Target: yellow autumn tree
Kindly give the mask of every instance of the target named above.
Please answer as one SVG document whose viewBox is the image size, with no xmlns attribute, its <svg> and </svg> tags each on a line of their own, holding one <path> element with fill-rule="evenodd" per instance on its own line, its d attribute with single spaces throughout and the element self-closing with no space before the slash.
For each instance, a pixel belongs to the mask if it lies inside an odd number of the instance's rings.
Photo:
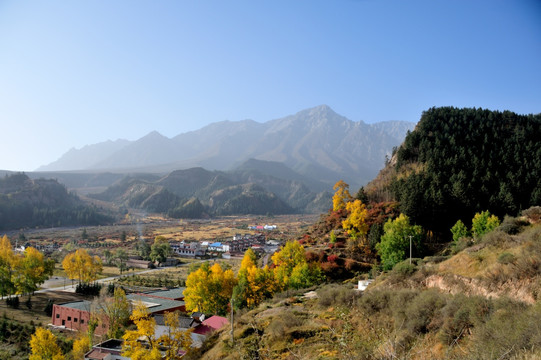
<svg viewBox="0 0 541 360">
<path fill-rule="evenodd" d="M 78 249 L 75 253 L 71 253 L 65 256 L 62 262 L 62 265 L 66 273 L 70 279 L 76 279 L 83 283 L 88 283 L 97 279 L 97 277 L 103 270 L 101 259 L 97 256 L 92 256 L 84 249 Z"/>
<path fill-rule="evenodd" d="M 280 251 L 274 253 L 272 257 L 272 261 L 275 266 L 274 271 L 274 277 L 275 277 L 278 290 L 284 290 L 288 288 L 291 274 L 294 268 L 299 264 L 306 262 L 304 247 L 296 241 L 289 241 L 282 247 Z"/>
<path fill-rule="evenodd" d="M 130 318 L 136 326 L 136 330 L 127 330 L 123 337 L 122 356 L 130 358 L 133 360 L 161 360 L 161 354 L 159 350 L 159 342 L 155 335 L 156 321 L 150 314 L 146 307 L 141 301 L 135 304 L 135 308 Z"/>
<path fill-rule="evenodd" d="M 257 257 L 250 247 L 245 253 L 238 274 L 238 283 L 234 290 L 234 296 L 236 308 L 247 306 L 248 307 L 253 307 L 257 305 L 266 298 L 271 297 L 274 293 L 276 289 L 276 285 L 273 272 L 266 266 L 260 269 L 257 265 Z"/>
<path fill-rule="evenodd" d="M 84 358 L 84 354 L 90 350 L 90 340 L 88 336 L 84 332 L 80 332 L 77 337 L 74 341 L 73 343 L 72 356 L 73 359 L 82 359 Z"/>
<path fill-rule="evenodd" d="M 348 233 L 352 238 L 357 239 L 366 235 L 369 229 L 366 221 L 368 216 L 368 212 L 365 205 L 361 200 L 355 200 L 346 204 L 346 209 L 348 212 L 348 217 L 342 222 L 342 226 Z"/>
<path fill-rule="evenodd" d="M 345 208 L 347 203 L 353 198 L 349 192 L 349 185 L 342 180 L 340 180 L 333 186 L 333 190 L 335 190 L 335 193 L 332 198 L 333 202 L 333 211 L 337 211 Z"/>
<path fill-rule="evenodd" d="M 28 360 L 63 360 L 64 357 L 59 346 L 56 341 L 56 337 L 51 331 L 41 327 L 37 327 L 35 333 L 31 336 L 30 343 L 31 353 Z"/>
<path fill-rule="evenodd" d="M 161 345 L 166 349 L 165 354 L 165 360 L 176 360 L 181 358 L 185 352 L 189 351 L 192 341 L 191 335 L 192 329 L 185 330 L 181 328 L 180 321 L 180 314 L 179 310 L 174 312 L 169 312 L 164 314 L 164 322 L 168 329 L 167 332 L 160 336 L 158 340 Z"/>
<path fill-rule="evenodd" d="M 186 309 L 189 311 L 198 311 L 223 315 L 228 312 L 228 305 L 237 281 L 236 277 L 231 269 L 223 270 L 218 262 L 211 266 L 208 263 L 204 263 L 200 268 L 189 275 L 186 281 L 186 289 L 184 292 Z"/>
<path fill-rule="evenodd" d="M 12 246 L 7 236 L 5 234 L 0 240 L 0 294 L 3 298 L 4 296 L 13 294 L 15 291 L 15 284 L 13 280 L 13 274 L 17 266 L 19 259 L 15 255 L 12 249 Z"/>
<path fill-rule="evenodd" d="M 18 292 L 23 294 L 32 293 L 38 289 L 38 285 L 41 284 L 52 275 L 54 268 L 54 262 L 49 262 L 44 259 L 44 255 L 36 249 L 32 247 L 26 248 L 23 256 L 21 256 L 17 262 L 16 267 L 15 285 Z"/>
</svg>

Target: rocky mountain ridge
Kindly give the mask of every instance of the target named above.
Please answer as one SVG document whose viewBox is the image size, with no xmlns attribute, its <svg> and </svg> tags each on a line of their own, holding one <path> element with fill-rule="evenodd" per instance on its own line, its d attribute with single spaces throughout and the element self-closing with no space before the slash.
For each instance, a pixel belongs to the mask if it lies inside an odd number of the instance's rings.
<svg viewBox="0 0 541 360">
<path fill-rule="evenodd" d="M 211 124 L 198 130 L 180 134 L 170 139 L 154 131 L 135 141 L 117 140 L 86 146 L 79 150 L 73 149 L 51 164 L 42 167 L 37 171 L 69 171 L 78 170 L 168 173 L 175 170 L 201 167 L 211 170 L 229 170 L 250 159 L 255 159 L 282 163 L 301 174 L 331 184 L 341 177 L 354 186 L 359 186 L 373 178 L 384 164 L 385 156 L 389 154 L 394 146 L 399 145 L 408 131 L 413 129 L 414 123 L 402 121 L 392 121 L 373 124 L 352 121 L 336 113 L 329 106 L 321 105 L 283 118 L 260 123 L 251 120 L 235 121 L 223 121 Z"/>
</svg>

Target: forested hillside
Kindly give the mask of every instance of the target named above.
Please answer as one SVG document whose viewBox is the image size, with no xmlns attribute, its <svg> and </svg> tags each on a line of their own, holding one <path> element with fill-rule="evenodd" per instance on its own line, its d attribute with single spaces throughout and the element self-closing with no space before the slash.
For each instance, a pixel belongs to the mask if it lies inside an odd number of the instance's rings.
<svg viewBox="0 0 541 360">
<path fill-rule="evenodd" d="M 408 134 L 403 144 L 395 152 L 390 162 L 377 179 L 367 186 L 369 196 L 377 198 L 385 194 L 400 202 L 400 208 L 412 221 L 436 232 L 448 234 L 449 228 L 459 219 L 466 222 L 477 212 L 488 209 L 501 218 L 507 215 L 516 215 L 519 211 L 541 203 L 541 115 L 520 115 L 507 111 L 502 112 L 471 108 L 461 109 L 451 107 L 431 108 L 423 114 L 415 130 Z"/>
<path fill-rule="evenodd" d="M 280 163 L 255 160 L 251 160 L 235 170 L 227 172 L 206 170 L 201 167 L 175 171 L 160 178 L 148 176 L 129 176 L 119 181 L 103 192 L 91 196 L 100 200 L 113 202 L 117 204 L 167 214 L 174 217 L 186 217 L 197 218 L 210 215 L 265 214 L 315 213 L 326 211 L 330 204 L 330 193 L 322 191 L 317 192 L 311 189 L 325 187 L 316 181 L 307 181 L 312 188 L 304 183 L 305 178 Z M 280 178 L 260 170 L 266 167 L 277 169 L 286 174 L 285 178 Z"/>
<path fill-rule="evenodd" d="M 112 219 L 108 216 L 103 214 L 97 208 L 87 205 L 76 195 L 68 192 L 66 188 L 55 180 L 38 179 L 33 181 L 26 174 L 14 174 L 0 179 L 0 230 L 16 229 L 28 227 L 51 227 L 71 225 L 94 225 L 106 223 Z"/>
</svg>

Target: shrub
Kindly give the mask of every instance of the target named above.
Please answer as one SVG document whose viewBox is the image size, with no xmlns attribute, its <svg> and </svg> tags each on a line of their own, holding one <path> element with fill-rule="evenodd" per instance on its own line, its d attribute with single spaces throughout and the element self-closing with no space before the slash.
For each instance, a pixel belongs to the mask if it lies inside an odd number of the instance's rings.
<svg viewBox="0 0 541 360">
<path fill-rule="evenodd" d="M 416 267 L 415 263 L 409 263 L 409 260 L 406 260 L 395 265 L 393 268 L 391 273 L 394 275 L 398 275 L 400 277 L 405 277 L 411 275 L 415 272 L 417 267 Z"/>
<path fill-rule="evenodd" d="M 456 254 L 461 251 L 472 245 L 473 245 L 473 243 L 472 239 L 468 238 L 462 238 L 452 244 L 452 253 L 455 254 Z"/>
<path fill-rule="evenodd" d="M 438 329 L 441 324 L 441 319 L 439 313 L 441 309 L 446 303 L 445 299 L 437 290 L 429 289 L 422 292 L 408 303 L 404 304 L 406 307 L 405 315 L 406 321 L 405 326 L 407 330 L 414 334 L 421 333 L 425 333 L 433 329 Z"/>
<path fill-rule="evenodd" d="M 6 304 L 10 307 L 17 309 L 19 308 L 20 301 L 18 296 L 14 297 L 8 297 L 6 300 Z"/>
<path fill-rule="evenodd" d="M 375 290 L 363 293 L 358 303 L 362 311 L 366 313 L 366 315 L 370 316 L 388 309 L 390 305 L 392 294 L 392 292 L 388 290 Z"/>
<path fill-rule="evenodd" d="M 523 227 L 528 225 L 528 222 L 522 219 L 517 218 L 508 216 L 506 214 L 503 221 L 497 229 L 505 233 L 512 235 L 518 234 L 522 229 Z"/>
<path fill-rule="evenodd" d="M 534 223 L 538 223 L 541 219 L 541 206 L 534 206 L 522 211 L 522 215 L 524 216 L 532 222 Z"/>
<path fill-rule="evenodd" d="M 498 256 L 497 261 L 501 264 L 511 264 L 515 262 L 516 258 L 516 256 L 511 253 L 507 252 L 503 252 Z"/>
<path fill-rule="evenodd" d="M 351 307 L 352 305 L 359 296 L 359 293 L 349 287 L 333 284 L 329 284 L 317 290 L 318 298 L 318 305 L 324 308 L 331 306 Z"/>
</svg>

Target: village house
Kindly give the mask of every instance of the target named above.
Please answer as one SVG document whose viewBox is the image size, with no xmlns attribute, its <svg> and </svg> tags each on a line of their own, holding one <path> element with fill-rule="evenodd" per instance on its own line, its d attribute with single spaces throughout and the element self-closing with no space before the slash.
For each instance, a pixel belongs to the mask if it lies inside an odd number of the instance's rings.
<svg viewBox="0 0 541 360">
<path fill-rule="evenodd" d="M 123 340 L 115 339 L 109 339 L 101 343 L 94 345 L 91 350 L 87 352 L 84 356 L 84 360 L 128 360 L 130 358 L 121 356 Z"/>
<path fill-rule="evenodd" d="M 205 248 L 198 242 L 192 242 L 188 243 L 182 242 L 171 242 L 170 245 L 173 252 L 178 255 L 182 257 L 200 257 L 204 256 L 206 252 L 206 248 Z"/>
<path fill-rule="evenodd" d="M 133 304 L 140 301 L 146 306 L 151 315 L 161 314 L 178 310 L 182 312 L 186 311 L 182 293 L 185 288 L 179 288 L 175 289 L 154 291 L 146 293 L 137 293 L 127 295 L 127 300 Z M 91 302 L 85 300 L 53 305 L 52 325 L 56 327 L 72 330 L 86 331 L 88 327 L 88 323 L 91 313 Z M 108 329 L 108 324 L 102 323 L 96 330 L 96 335 L 102 335 L 106 333 Z"/>
</svg>

